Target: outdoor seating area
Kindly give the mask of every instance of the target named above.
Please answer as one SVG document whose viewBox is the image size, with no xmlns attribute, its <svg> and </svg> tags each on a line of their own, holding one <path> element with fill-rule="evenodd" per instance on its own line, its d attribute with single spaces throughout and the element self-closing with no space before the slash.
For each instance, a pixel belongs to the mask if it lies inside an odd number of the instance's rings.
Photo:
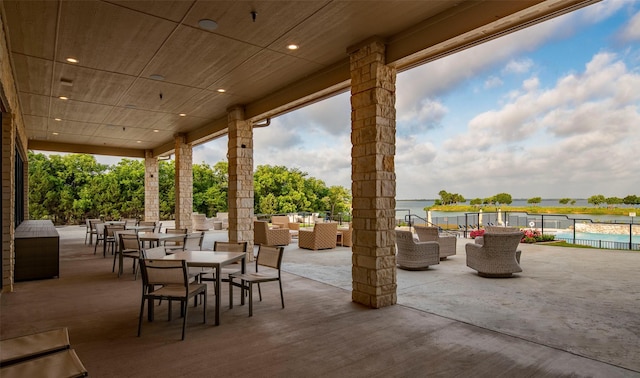
<svg viewBox="0 0 640 378">
<path fill-rule="evenodd" d="M 238 306 L 239 292 L 236 288 L 233 308 L 229 308 L 227 290 L 221 290 L 220 325 L 214 326 L 215 309 L 212 285 L 208 288 L 207 321 L 202 324 L 203 303 L 187 307 L 186 338 L 179 342 L 183 318 L 176 316 L 169 322 L 166 302 L 155 308 L 156 322 L 144 322 L 141 337 L 137 337 L 142 282 L 127 269 L 121 278 L 110 271 L 112 261 L 93 254 L 93 246 L 84 245 L 84 228 L 61 227 L 61 278 L 17 283 L 15 292 L 2 295 L 1 339 L 67 326 L 75 352 L 91 376 L 127 376 L 178 375 L 188 371 L 194 374 L 244 375 L 297 376 L 313 373 L 325 376 L 420 376 L 428 369 L 433 375 L 498 376 L 507 371 L 514 376 L 562 375 L 616 377 L 637 376 L 640 368 L 639 336 L 630 330 L 640 329 L 640 322 L 627 305 L 638 300 L 635 269 L 640 259 L 638 253 L 522 245 L 525 272 L 507 281 L 482 278 L 466 266 L 465 246 L 471 239 L 459 239 L 457 254 L 428 271 L 397 270 L 398 304 L 374 311 L 351 301 L 351 248 L 339 246 L 319 252 L 298 248 L 295 242 L 285 247 L 282 265 L 282 289 L 288 301 L 283 309 L 279 290 L 275 287 L 262 290 L 263 301 L 254 303 L 254 317 L 248 318 L 248 304 Z M 214 242 L 227 240 L 226 231 L 207 231 L 203 245 L 210 249 Z M 216 361 L 198 358 L 203 348 L 216 351 Z M 140 352 L 153 349 L 145 364 L 140 364 Z M 618 273 L 614 276 L 599 268 L 605 263 Z M 280 353 L 265 355 L 262 351 L 275 349 Z M 438 365 L 430 364 L 437 357 Z"/>
</svg>

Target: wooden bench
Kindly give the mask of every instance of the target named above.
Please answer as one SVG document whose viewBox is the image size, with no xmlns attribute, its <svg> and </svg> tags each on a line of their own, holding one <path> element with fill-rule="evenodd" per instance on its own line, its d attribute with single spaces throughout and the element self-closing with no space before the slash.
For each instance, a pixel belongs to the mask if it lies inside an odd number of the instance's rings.
<svg viewBox="0 0 640 378">
<path fill-rule="evenodd" d="M 0 376 L 4 378 L 23 377 L 83 377 L 89 374 L 75 352 L 70 346 L 69 337 L 67 327 L 53 330 L 7 339 L 0 341 Z"/>
<path fill-rule="evenodd" d="M 2 340 L 0 342 L 0 365 L 2 367 L 38 357 L 71 348 L 67 328 L 61 328 L 48 331 Z"/>
<path fill-rule="evenodd" d="M 24 378 L 55 377 L 59 378 L 66 377 L 84 377 L 88 375 L 87 371 L 73 349 L 67 349 L 65 350 L 0 368 L 0 375 L 4 378 Z"/>
</svg>

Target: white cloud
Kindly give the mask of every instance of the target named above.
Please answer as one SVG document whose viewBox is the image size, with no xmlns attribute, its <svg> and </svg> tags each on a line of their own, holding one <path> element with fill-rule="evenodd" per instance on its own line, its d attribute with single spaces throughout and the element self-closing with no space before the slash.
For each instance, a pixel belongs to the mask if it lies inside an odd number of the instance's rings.
<svg viewBox="0 0 640 378">
<path fill-rule="evenodd" d="M 491 76 L 485 81 L 484 86 L 485 89 L 490 89 L 499 87 L 503 85 L 503 80 L 496 76 Z"/>
<path fill-rule="evenodd" d="M 527 58 L 527 59 L 510 60 L 507 64 L 503 70 L 504 73 L 509 74 L 519 74 L 526 73 L 530 71 L 534 64 L 532 60 Z"/>
<path fill-rule="evenodd" d="M 633 42 L 640 41 L 640 12 L 637 12 L 631 19 L 628 24 L 624 26 L 620 33 L 619 38 L 624 42 L 628 43 Z"/>
</svg>

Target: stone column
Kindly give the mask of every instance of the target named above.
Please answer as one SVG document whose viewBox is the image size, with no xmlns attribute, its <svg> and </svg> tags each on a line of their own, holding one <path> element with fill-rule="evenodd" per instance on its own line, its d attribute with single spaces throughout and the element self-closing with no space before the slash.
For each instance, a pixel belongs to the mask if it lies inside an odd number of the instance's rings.
<svg viewBox="0 0 640 378">
<path fill-rule="evenodd" d="M 228 179 L 229 241 L 249 241 L 248 251 L 253 251 L 254 232 L 253 227 L 254 205 L 253 170 L 253 132 L 252 125 L 245 119 L 244 109 L 239 106 L 228 109 Z M 249 259 L 253 260 L 253 253 L 249 253 Z"/>
<path fill-rule="evenodd" d="M 154 157 L 152 150 L 147 150 L 145 153 L 145 212 L 144 221 L 159 221 L 160 218 L 159 213 L 159 176 L 158 161 L 157 157 Z"/>
<path fill-rule="evenodd" d="M 352 278 L 353 282 L 352 301 L 375 308 L 393 305 L 397 302 L 396 292 L 397 286 L 395 248 L 395 208 L 396 178 L 394 165 L 395 147 L 395 89 L 396 69 L 385 65 L 385 44 L 380 41 L 371 41 L 350 49 L 351 85 L 352 158 L 353 234 Z"/>
<path fill-rule="evenodd" d="M 15 127 L 12 121 L 11 115 L 7 113 L 2 113 L 2 166 L 1 164 L 2 216 L 2 292 L 13 292 L 14 276 L 14 265 L 15 261 L 14 250 L 15 243 L 14 242 L 15 227 L 14 223 L 15 199 L 15 162 L 16 140 Z"/>
<path fill-rule="evenodd" d="M 186 142 L 186 136 L 183 134 L 177 134 L 175 137 L 175 216 L 176 228 L 186 228 L 191 232 L 191 217 L 193 210 L 193 185 L 192 162 L 192 146 Z"/>
</svg>

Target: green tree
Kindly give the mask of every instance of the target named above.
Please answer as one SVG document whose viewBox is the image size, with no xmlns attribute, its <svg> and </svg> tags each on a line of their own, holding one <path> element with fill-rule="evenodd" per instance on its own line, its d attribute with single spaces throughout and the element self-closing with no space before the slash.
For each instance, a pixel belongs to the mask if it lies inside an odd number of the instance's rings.
<svg viewBox="0 0 640 378">
<path fill-rule="evenodd" d="M 527 203 L 530 204 L 536 205 L 541 203 L 541 197 L 531 197 L 533 198 L 528 199 Z"/>
<path fill-rule="evenodd" d="M 565 205 L 569 203 L 571 200 L 572 202 L 571 198 L 562 198 L 558 200 L 559 204 L 565 204 Z"/>
<path fill-rule="evenodd" d="M 444 205 L 448 205 L 453 204 L 462 203 L 466 202 L 466 200 L 462 195 L 455 193 L 449 193 L 445 190 L 441 190 L 439 193 L 440 197 L 440 203 Z"/>
<path fill-rule="evenodd" d="M 640 204 L 640 197 L 639 197 L 635 195 L 628 195 L 623 198 L 623 203 L 627 205 L 636 205 Z"/>
<path fill-rule="evenodd" d="M 605 199 L 605 203 L 610 207 L 615 207 L 615 205 L 618 205 L 622 203 L 623 201 L 621 198 L 617 197 L 608 197 Z"/>
<path fill-rule="evenodd" d="M 344 187 L 340 186 L 332 186 L 328 188 L 328 194 L 322 200 L 332 216 L 339 213 L 350 213 L 351 195 L 350 191 Z"/>
<path fill-rule="evenodd" d="M 588 198 L 588 203 L 592 204 L 598 207 L 599 206 L 603 203 L 605 203 L 605 199 L 604 195 L 600 195 L 594 195 Z"/>
<path fill-rule="evenodd" d="M 477 198 L 470 200 L 470 205 L 474 206 L 478 206 L 482 205 L 482 199 L 478 198 Z"/>
<path fill-rule="evenodd" d="M 512 197 L 510 194 L 506 193 L 499 193 L 494 196 L 494 201 L 498 206 L 501 204 L 508 205 L 512 203 Z"/>
</svg>

